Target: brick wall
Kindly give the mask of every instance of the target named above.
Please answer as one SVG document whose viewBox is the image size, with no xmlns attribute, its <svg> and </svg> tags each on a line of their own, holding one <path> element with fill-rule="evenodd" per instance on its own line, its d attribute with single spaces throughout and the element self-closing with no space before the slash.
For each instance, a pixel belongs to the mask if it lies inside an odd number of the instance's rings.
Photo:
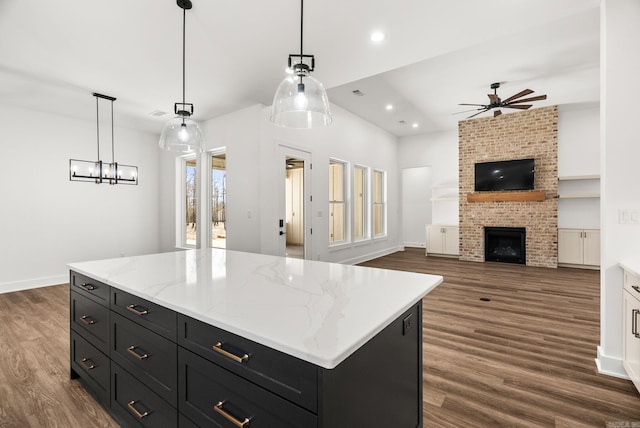
<svg viewBox="0 0 640 428">
<path fill-rule="evenodd" d="M 521 112 L 459 122 L 459 170 L 460 260 L 484 262 L 484 227 L 526 227 L 526 264 L 532 266 L 557 267 L 557 136 L 558 112 L 557 105 Z M 535 191 L 545 191 L 545 200 L 541 202 L 467 202 L 467 193 L 474 193 L 474 163 L 518 159 L 535 158 Z"/>
</svg>

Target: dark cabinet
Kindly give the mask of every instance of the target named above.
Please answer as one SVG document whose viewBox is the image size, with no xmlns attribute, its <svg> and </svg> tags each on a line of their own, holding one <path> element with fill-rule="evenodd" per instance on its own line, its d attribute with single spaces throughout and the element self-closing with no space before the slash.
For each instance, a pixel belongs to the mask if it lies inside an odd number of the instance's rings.
<svg viewBox="0 0 640 428">
<path fill-rule="evenodd" d="M 418 302 L 385 327 L 334 369 L 326 369 L 96 281 L 71 271 L 70 323 L 71 327 L 71 376 L 78 379 L 124 427 L 222 427 L 317 428 L 324 427 L 411 428 L 422 427 L 422 303 Z"/>
</svg>

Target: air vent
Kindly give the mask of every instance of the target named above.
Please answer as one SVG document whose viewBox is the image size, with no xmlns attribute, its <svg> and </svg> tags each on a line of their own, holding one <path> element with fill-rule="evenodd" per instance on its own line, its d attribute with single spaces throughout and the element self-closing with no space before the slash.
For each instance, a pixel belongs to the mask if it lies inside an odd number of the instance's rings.
<svg viewBox="0 0 640 428">
<path fill-rule="evenodd" d="M 402 125 L 405 125 L 406 123 L 406 121 L 404 120 L 400 120 L 398 123 Z"/>
<path fill-rule="evenodd" d="M 153 116 L 162 116 L 167 114 L 166 112 L 158 110 L 155 110 L 150 113 Z"/>
<path fill-rule="evenodd" d="M 353 89 L 352 93 L 357 96 L 364 96 L 364 93 L 363 93 L 358 89 L 354 90 Z"/>
</svg>

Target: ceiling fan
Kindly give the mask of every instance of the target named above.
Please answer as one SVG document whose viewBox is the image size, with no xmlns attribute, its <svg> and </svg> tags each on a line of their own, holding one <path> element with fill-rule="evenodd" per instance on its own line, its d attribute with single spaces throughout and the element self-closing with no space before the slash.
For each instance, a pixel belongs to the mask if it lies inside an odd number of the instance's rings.
<svg viewBox="0 0 640 428">
<path fill-rule="evenodd" d="M 498 116 L 502 114 L 500 108 L 508 108 L 525 110 L 531 108 L 532 104 L 520 104 L 523 103 L 541 100 L 545 100 L 548 95 L 543 95 L 526 98 L 521 98 L 534 92 L 533 90 L 527 89 L 523 90 L 516 94 L 504 100 L 501 99 L 497 94 L 497 90 L 500 86 L 500 83 L 493 83 L 489 86 L 494 90 L 494 94 L 487 94 L 490 100 L 490 104 L 467 104 L 463 103 L 458 105 L 471 106 L 476 106 L 480 108 L 464 111 L 458 113 L 463 113 L 471 111 L 478 111 L 478 112 L 466 118 L 471 118 L 492 109 L 497 108 L 494 112 L 494 117 Z"/>
</svg>

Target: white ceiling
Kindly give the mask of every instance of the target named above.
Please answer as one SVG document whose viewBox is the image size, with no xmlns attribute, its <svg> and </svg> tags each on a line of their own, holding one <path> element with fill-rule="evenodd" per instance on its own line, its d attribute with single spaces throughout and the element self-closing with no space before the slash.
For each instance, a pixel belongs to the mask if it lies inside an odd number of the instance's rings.
<svg viewBox="0 0 640 428">
<path fill-rule="evenodd" d="M 316 55 L 315 77 L 325 84 L 332 102 L 400 136 L 455 128 L 457 121 L 467 116 L 451 114 L 463 110 L 457 103 L 486 103 L 491 82 L 504 82 L 498 93 L 504 98 L 528 87 L 549 98 L 534 105 L 598 103 L 599 97 L 599 0 L 306 0 L 305 5 L 305 53 Z M 0 0 L 0 103 L 90 119 L 95 117 L 95 100 L 90 93 L 98 92 L 119 98 L 114 105 L 116 124 L 158 133 L 169 116 L 155 117 L 150 114 L 154 109 L 172 113 L 174 102 L 181 100 L 182 11 L 173 0 Z M 257 103 L 269 105 L 283 75 L 288 54 L 299 51 L 299 0 L 239 1 L 193 0 L 193 9 L 187 12 L 187 101 L 195 104 L 195 120 L 204 120 Z M 368 39 L 373 30 L 381 30 L 388 36 L 382 43 L 374 44 Z M 387 103 L 395 104 L 392 113 L 383 109 Z M 359 88 L 365 95 L 357 98 L 352 91 Z M 421 124 L 416 130 L 409 126 L 414 122 Z M 404 119 L 409 125 L 397 124 Z"/>
</svg>

